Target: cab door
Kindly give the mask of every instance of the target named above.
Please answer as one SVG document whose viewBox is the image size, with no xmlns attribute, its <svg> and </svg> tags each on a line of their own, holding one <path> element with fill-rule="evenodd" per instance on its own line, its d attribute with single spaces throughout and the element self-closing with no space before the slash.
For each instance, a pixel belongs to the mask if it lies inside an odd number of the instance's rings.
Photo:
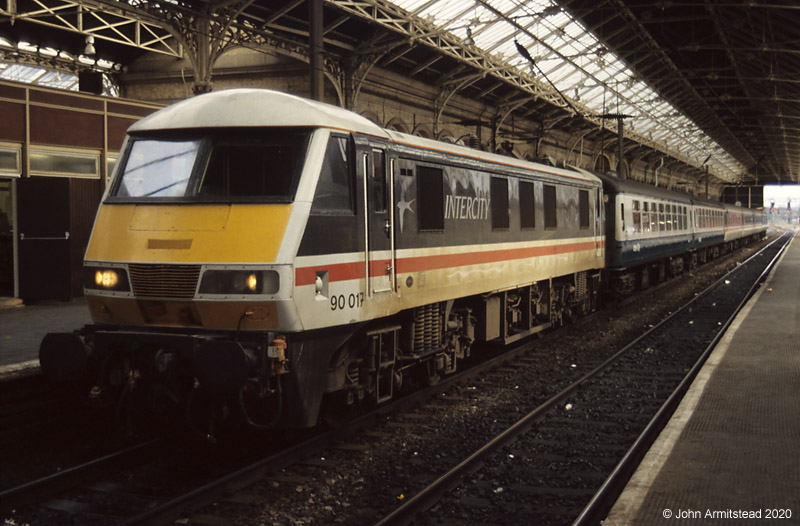
<svg viewBox="0 0 800 526">
<path fill-rule="evenodd" d="M 364 186 L 366 246 L 366 271 L 368 295 L 393 291 L 395 279 L 394 227 L 392 209 L 393 195 L 393 161 L 389 160 L 386 151 L 380 148 L 370 147 L 362 156 L 364 179 Z"/>
</svg>

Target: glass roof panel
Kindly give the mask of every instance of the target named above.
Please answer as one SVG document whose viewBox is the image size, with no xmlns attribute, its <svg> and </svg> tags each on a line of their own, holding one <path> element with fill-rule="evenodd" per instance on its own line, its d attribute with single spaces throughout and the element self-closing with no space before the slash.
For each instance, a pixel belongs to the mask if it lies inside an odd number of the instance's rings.
<svg viewBox="0 0 800 526">
<path fill-rule="evenodd" d="M 712 146 L 717 152 L 710 164 L 722 175 L 732 178 L 743 171 L 743 167 L 645 84 L 635 78 L 627 66 L 603 46 L 601 42 L 551 0 L 467 0 L 454 2 L 450 0 L 394 0 L 395 4 L 407 10 L 448 30 L 463 40 L 469 28 L 476 45 L 500 58 L 510 66 L 517 68 L 522 76 L 532 76 L 543 81 L 549 80 L 565 95 L 594 115 L 616 112 L 634 115 L 634 129 L 641 133 L 653 131 L 653 137 L 677 149 L 676 154 L 694 157 L 701 153 L 705 157 Z M 538 66 L 534 68 L 516 49 L 515 40 L 524 46 Z"/>
<path fill-rule="evenodd" d="M 0 80 L 31 84 L 76 92 L 79 88 L 78 74 L 60 69 L 46 68 L 33 64 L 5 61 L 0 61 Z M 66 52 L 49 47 L 38 47 L 26 42 L 20 42 L 14 43 L 0 36 L 0 49 L 18 50 L 30 55 L 43 55 L 68 64 L 75 64 L 90 67 L 95 70 L 110 71 L 118 70 L 120 65 L 106 60 L 90 58 L 83 55 L 74 56 Z M 104 94 L 111 96 L 118 96 L 118 87 L 109 82 L 104 74 Z"/>
</svg>

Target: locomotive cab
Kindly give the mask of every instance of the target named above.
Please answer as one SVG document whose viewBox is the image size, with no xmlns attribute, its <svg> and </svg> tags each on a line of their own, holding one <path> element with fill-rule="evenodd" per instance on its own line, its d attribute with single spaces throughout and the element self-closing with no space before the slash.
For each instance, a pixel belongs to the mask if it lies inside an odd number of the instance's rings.
<svg viewBox="0 0 800 526">
<path fill-rule="evenodd" d="M 324 382 L 324 376 L 298 379 L 294 371 L 311 367 L 289 368 L 289 352 L 297 353 L 292 362 L 301 365 L 309 353 L 299 337 L 288 350 L 287 336 L 304 328 L 293 299 L 295 282 L 294 261 L 322 170 L 323 174 L 315 206 L 331 209 L 341 206 L 341 195 L 321 168 L 329 142 L 339 145 L 340 139 L 329 139 L 331 122 L 349 130 L 381 133 L 377 127 L 340 109 L 330 108 L 331 116 L 303 110 L 308 101 L 282 94 L 283 107 L 267 107 L 263 91 L 237 90 L 194 99 L 158 112 L 131 127 L 121 157 L 99 209 L 84 261 L 84 291 L 94 324 L 71 334 L 51 334 L 41 343 L 40 360 L 44 372 L 68 381 L 86 376 L 94 380 L 89 396 L 95 403 L 118 403 L 135 392 L 148 392 L 148 402 L 160 407 L 196 405 L 210 393 L 217 399 L 233 397 L 233 404 L 242 406 L 244 417 L 251 425 L 272 427 L 281 419 L 289 426 L 313 426 L 316 401 L 302 394 L 305 382 Z M 284 411 L 284 390 L 302 406 Z M 324 166 L 336 168 L 330 152 Z M 243 406 L 262 405 L 254 411 Z"/>
</svg>

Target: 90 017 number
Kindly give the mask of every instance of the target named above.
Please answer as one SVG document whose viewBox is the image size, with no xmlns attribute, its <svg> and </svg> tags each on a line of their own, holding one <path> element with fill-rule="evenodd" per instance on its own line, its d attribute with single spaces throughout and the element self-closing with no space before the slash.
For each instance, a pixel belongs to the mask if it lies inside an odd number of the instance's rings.
<svg viewBox="0 0 800 526">
<path fill-rule="evenodd" d="M 339 310 L 343 310 L 346 308 L 353 308 L 362 307 L 364 300 L 364 292 L 359 293 L 352 293 L 348 295 L 333 295 L 330 299 L 331 310 L 334 311 Z"/>
</svg>

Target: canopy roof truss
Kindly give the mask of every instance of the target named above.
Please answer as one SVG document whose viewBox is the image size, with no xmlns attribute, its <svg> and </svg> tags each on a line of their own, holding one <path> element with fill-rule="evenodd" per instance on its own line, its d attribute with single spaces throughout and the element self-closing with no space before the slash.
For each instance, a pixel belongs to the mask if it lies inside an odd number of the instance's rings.
<svg viewBox="0 0 800 526">
<path fill-rule="evenodd" d="M 800 9 L 787 0 L 759 4 L 612 0 L 325 0 L 324 41 L 329 73 L 355 57 L 368 57 L 357 72 L 364 78 L 375 64 L 441 87 L 445 103 L 453 93 L 496 105 L 508 116 L 514 112 L 542 123 L 542 130 L 557 126 L 577 139 L 611 140 L 616 132 L 616 118 L 625 116 L 625 152 L 639 158 L 666 155 L 681 162 L 697 179 L 707 172 L 723 182 L 797 180 L 800 157 L 800 102 L 800 56 L 792 44 L 800 40 Z M 49 41 L 30 28 L 38 26 L 63 30 L 50 39 L 72 54 L 79 54 L 86 36 L 95 36 L 118 63 L 126 63 L 145 51 L 180 56 L 188 52 L 196 66 L 204 54 L 216 57 L 233 44 L 259 49 L 278 47 L 301 60 L 308 59 L 309 24 L 306 0 L 5 0 L 0 8 L 0 36 L 9 41 L 38 41 L 37 48 Z M 695 30 L 703 21 L 712 30 Z"/>
</svg>

